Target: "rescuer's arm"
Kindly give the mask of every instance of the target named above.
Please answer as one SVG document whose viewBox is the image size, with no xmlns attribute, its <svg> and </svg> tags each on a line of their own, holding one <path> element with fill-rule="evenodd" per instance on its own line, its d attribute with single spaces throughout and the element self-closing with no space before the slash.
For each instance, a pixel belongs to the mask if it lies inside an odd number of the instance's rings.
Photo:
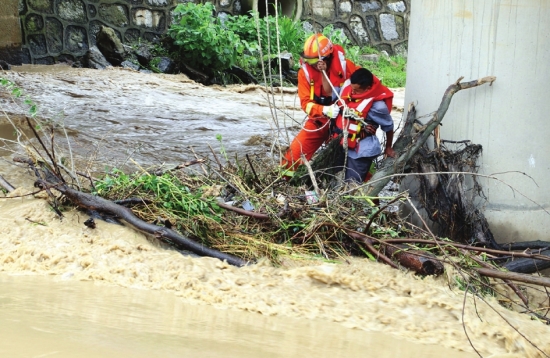
<svg viewBox="0 0 550 358">
<path fill-rule="evenodd" d="M 298 73 L 298 96 L 300 100 L 301 107 L 304 111 L 309 117 L 319 117 L 323 116 L 323 105 L 316 104 L 314 100 L 311 97 L 310 84 L 302 70 L 300 69 Z"/>
</svg>

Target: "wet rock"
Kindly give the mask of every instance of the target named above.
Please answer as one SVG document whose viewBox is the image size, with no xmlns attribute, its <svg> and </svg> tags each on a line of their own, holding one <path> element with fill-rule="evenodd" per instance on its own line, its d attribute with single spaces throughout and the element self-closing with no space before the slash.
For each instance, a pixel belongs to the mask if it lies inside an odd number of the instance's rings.
<svg viewBox="0 0 550 358">
<path fill-rule="evenodd" d="M 280 57 L 281 68 L 283 73 L 288 71 L 293 68 L 294 64 L 294 60 L 292 54 L 286 51 L 284 51 L 280 53 L 278 58 L 274 58 L 271 62 L 271 67 L 274 68 L 278 68 L 279 64 L 279 59 Z"/>
<path fill-rule="evenodd" d="M 142 66 L 147 67 L 152 59 L 153 59 L 153 55 L 150 53 L 149 48 L 147 45 L 142 44 L 134 52 L 137 58 L 137 59 Z"/>
<path fill-rule="evenodd" d="M 139 71 L 140 67 L 141 66 L 129 60 L 126 60 L 122 62 L 121 65 L 124 68 L 129 68 L 134 70 Z"/>
<path fill-rule="evenodd" d="M 29 35 L 28 38 L 28 45 L 32 51 L 35 55 L 46 55 L 47 53 L 46 39 L 44 35 L 40 34 L 36 34 L 38 35 Z"/>
<path fill-rule="evenodd" d="M 185 64 L 186 63 L 181 63 L 181 68 L 182 70 L 188 77 L 196 82 L 206 85 L 210 84 L 211 80 L 209 76 L 206 74 L 192 67 Z"/>
<path fill-rule="evenodd" d="M 102 26 L 96 36 L 96 43 L 99 50 L 105 57 L 110 63 L 116 66 L 120 66 L 124 59 L 126 52 L 121 41 L 114 30 L 106 26 Z"/>
<path fill-rule="evenodd" d="M 14 65 L 18 66 L 24 63 L 30 63 L 31 61 L 30 56 L 29 49 L 23 49 L 19 47 L 5 47 L 0 49 L 0 58 L 7 64 Z"/>
<path fill-rule="evenodd" d="M 252 84 L 250 83 L 258 84 L 258 82 L 256 78 L 251 74 L 243 69 L 237 66 L 233 66 L 229 69 L 225 71 L 237 77 L 242 83 L 247 84 Z"/>
<path fill-rule="evenodd" d="M 11 68 L 10 64 L 3 60 L 0 60 L 0 69 L 3 70 L 11 70 Z"/>
<path fill-rule="evenodd" d="M 297 71 L 291 70 L 290 70 L 285 73 L 284 72 L 285 78 L 285 79 L 295 85 L 297 85 L 298 82 L 297 77 Z"/>
<path fill-rule="evenodd" d="M 92 46 L 87 52 L 85 56 L 85 62 L 87 67 L 95 69 L 104 69 L 109 66 L 113 65 L 107 61 L 107 60 L 100 50 L 95 46 Z"/>
<path fill-rule="evenodd" d="M 173 73 L 175 66 L 175 64 L 170 58 L 166 57 L 159 57 L 154 59 L 151 63 L 156 62 L 155 66 L 158 71 L 162 73 L 169 74 Z"/>
</svg>

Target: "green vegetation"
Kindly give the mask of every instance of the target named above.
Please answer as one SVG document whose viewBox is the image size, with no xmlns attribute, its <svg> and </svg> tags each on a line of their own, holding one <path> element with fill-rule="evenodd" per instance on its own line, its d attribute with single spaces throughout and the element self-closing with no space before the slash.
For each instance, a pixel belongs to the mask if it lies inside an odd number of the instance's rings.
<svg viewBox="0 0 550 358">
<path fill-rule="evenodd" d="M 20 98 L 23 94 L 22 90 L 14 83 L 6 78 L 0 77 L 0 85 L 6 89 L 15 98 Z M 37 107 L 35 103 L 27 96 L 22 102 L 29 107 L 28 111 L 30 116 L 34 118 L 37 114 Z"/>
<path fill-rule="evenodd" d="M 190 3 L 180 4 L 173 11 L 174 21 L 167 33 L 177 50 L 171 55 L 177 60 L 201 71 L 223 78 L 225 83 L 230 83 L 231 79 L 223 72 L 233 66 L 237 66 L 249 72 L 257 78 L 263 78 L 262 65 L 268 66 L 271 59 L 277 58 L 279 53 L 286 52 L 291 53 L 294 59 L 293 70 L 298 70 L 300 53 L 305 40 L 312 33 L 305 31 L 302 23 L 283 16 L 277 18 L 270 16 L 259 18 L 257 14 L 234 16 L 229 15 L 223 18 L 213 16 L 215 9 L 211 3 L 200 4 Z M 406 75 L 406 59 L 401 56 L 390 56 L 386 57 L 373 48 L 354 46 L 340 29 L 336 29 L 331 25 L 324 28 L 323 33 L 346 50 L 347 57 L 357 64 L 369 69 L 388 87 L 404 87 Z M 379 54 L 378 62 L 367 61 L 363 56 L 364 54 Z"/>
<path fill-rule="evenodd" d="M 114 169 L 100 180 L 96 181 L 94 185 L 95 189 L 93 193 L 100 196 L 114 195 L 120 198 L 127 198 L 131 195 L 136 196 L 145 200 L 150 200 L 156 209 L 156 214 L 177 221 L 176 218 L 202 216 L 219 221 L 218 213 L 221 209 L 216 204 L 215 200 L 211 198 L 201 198 L 202 190 L 199 189 L 192 191 L 175 176 L 169 173 L 164 173 L 160 175 L 154 175 L 147 173 L 137 173 L 128 175 L 118 169 Z"/>
<path fill-rule="evenodd" d="M 185 4 L 180 4 L 173 10 L 174 22 L 167 33 L 180 48 L 179 57 L 186 63 L 195 68 L 205 68 L 210 69 L 215 72 L 226 69 L 236 64 L 238 57 L 242 55 L 244 50 L 244 44 L 240 37 L 232 31 L 224 27 L 219 17 L 213 17 L 212 14 L 215 9 L 213 4 L 207 3 L 198 5 L 190 2 Z"/>
</svg>

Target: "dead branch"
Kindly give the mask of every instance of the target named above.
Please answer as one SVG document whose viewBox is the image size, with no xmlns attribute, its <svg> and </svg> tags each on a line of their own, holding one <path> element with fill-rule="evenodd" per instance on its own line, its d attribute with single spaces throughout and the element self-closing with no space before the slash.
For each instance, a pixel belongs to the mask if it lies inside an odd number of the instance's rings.
<svg viewBox="0 0 550 358">
<path fill-rule="evenodd" d="M 546 259 L 537 259 L 526 257 L 516 259 L 512 260 L 502 266 L 510 271 L 521 273 L 532 273 L 537 272 L 550 267 L 550 260 Z M 544 250 L 535 254 L 543 256 L 550 257 L 550 250 Z"/>
<path fill-rule="evenodd" d="M 448 241 L 437 240 L 417 239 L 387 239 L 383 241 L 386 243 L 400 244 L 405 243 L 412 243 L 434 245 L 439 245 L 442 247 L 446 246 L 451 247 L 465 249 L 470 251 L 479 252 L 483 252 L 496 255 L 503 256 L 507 256 L 512 258 L 519 257 L 523 257 L 531 259 L 539 259 L 545 261 L 550 261 L 550 257 L 544 256 L 537 254 L 530 254 L 522 252 L 513 252 L 501 250 L 492 249 L 481 247 L 466 245 Z"/>
<path fill-rule="evenodd" d="M 227 261 L 230 265 L 243 266 L 248 263 L 239 258 L 204 246 L 170 229 L 147 223 L 136 217 L 130 209 L 105 199 L 75 190 L 63 184 L 56 185 L 39 179 L 38 184 L 42 187 L 53 187 L 64 195 L 76 205 L 83 208 L 105 212 L 120 218 L 139 231 L 149 234 L 163 241 L 182 249 L 188 250 L 200 256 L 207 256 L 216 258 Z"/>
<path fill-rule="evenodd" d="M 232 211 L 237 213 L 243 215 L 259 219 L 265 220 L 269 219 L 269 216 L 265 214 L 253 212 L 238 208 L 235 207 L 218 201 L 217 205 L 224 209 Z"/>
<path fill-rule="evenodd" d="M 434 114 L 431 120 L 427 123 L 422 131 L 416 135 L 412 135 L 412 125 L 414 121 L 412 118 L 408 118 L 403 132 L 393 146 L 397 153 L 402 152 L 400 156 L 395 159 L 388 157 L 381 161 L 382 168 L 378 170 L 371 180 L 372 184 L 368 186 L 368 195 L 375 196 L 380 192 L 389 181 L 393 173 L 402 173 L 408 162 L 418 150 L 422 147 L 436 127 L 439 126 L 446 113 L 451 102 L 452 97 L 461 90 L 472 88 L 488 83 L 492 84 L 497 78 L 493 76 L 488 76 L 477 80 L 466 82 L 460 82 L 462 77 L 458 79 L 455 83 L 449 86 L 445 92 L 441 103 L 438 109 Z M 408 107 L 415 113 L 414 107 L 412 104 Z M 384 177 L 388 177 L 383 180 L 375 180 Z"/>
<path fill-rule="evenodd" d="M 550 278 L 543 277 L 537 276 L 533 276 L 519 273 L 502 271 L 486 268 L 477 268 L 476 271 L 481 275 L 489 277 L 526 283 L 538 285 L 546 287 L 550 287 Z"/>
<path fill-rule="evenodd" d="M 14 161 L 28 164 L 34 171 L 38 178 L 35 184 L 35 186 L 48 191 L 53 188 L 61 193 L 74 204 L 84 209 L 102 212 L 121 219 L 137 230 L 152 235 L 158 239 L 174 246 L 179 249 L 188 250 L 200 256 L 207 256 L 216 258 L 227 261 L 230 264 L 236 266 L 245 266 L 247 262 L 237 257 L 209 248 L 168 228 L 148 223 L 135 216 L 131 210 L 106 199 L 76 190 L 63 183 L 51 172 L 46 167 L 41 171 L 37 168 L 32 160 L 24 158 L 14 158 Z"/>
<path fill-rule="evenodd" d="M 360 233 L 348 230 L 346 230 L 346 234 L 352 238 L 363 243 L 370 253 L 385 263 L 394 268 L 398 269 L 399 267 L 394 263 L 385 255 L 383 254 L 372 245 L 372 240 L 368 238 L 364 235 Z"/>
<path fill-rule="evenodd" d="M 521 300 L 525 305 L 527 308 L 529 303 L 527 298 L 515 284 L 511 281 L 507 279 L 503 279 L 504 283 L 509 286 L 512 290 Z M 473 255 L 468 255 L 469 253 L 465 250 L 461 250 L 461 252 L 465 255 L 466 255 L 483 267 L 489 269 L 493 269 L 493 267 L 489 264 L 480 259 Z"/>
</svg>

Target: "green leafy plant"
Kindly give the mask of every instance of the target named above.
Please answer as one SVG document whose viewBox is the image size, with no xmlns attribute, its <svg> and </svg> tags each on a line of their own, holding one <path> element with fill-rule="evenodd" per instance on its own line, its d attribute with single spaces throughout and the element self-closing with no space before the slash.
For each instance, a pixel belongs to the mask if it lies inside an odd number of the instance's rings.
<svg viewBox="0 0 550 358">
<path fill-rule="evenodd" d="M 0 77 L 0 85 L 4 87 L 14 98 L 19 98 L 23 96 L 23 91 L 18 87 L 17 87 L 15 83 L 5 78 Z M 29 115 L 34 118 L 37 115 L 38 109 L 37 105 L 27 96 L 22 102 L 29 107 Z"/>
<path fill-rule="evenodd" d="M 220 19 L 212 16 L 215 9 L 213 3 L 197 4 L 189 2 L 185 4 L 179 4 L 173 11 L 174 22 L 168 31 L 168 35 L 174 39 L 175 45 L 179 46 L 180 50 L 179 54 L 182 61 L 195 68 L 208 69 L 215 73 L 216 72 L 229 68 L 237 62 L 238 58 L 243 52 L 244 46 L 239 36 L 229 29 L 223 27 Z"/>
<path fill-rule="evenodd" d="M 238 35 L 244 43 L 245 47 L 244 56 L 238 62 L 238 66 L 248 69 L 258 65 L 257 59 L 260 54 L 260 48 L 263 55 L 263 60 L 266 61 L 272 58 L 276 58 L 280 52 L 286 51 L 292 54 L 294 58 L 298 58 L 305 40 L 305 33 L 301 22 L 293 20 L 285 16 L 281 16 L 277 18 L 270 16 L 259 18 L 257 13 L 252 13 L 249 15 L 229 16 L 224 23 L 224 26 Z M 278 35 L 279 41 L 276 40 Z M 258 34 L 260 38 L 258 41 Z"/>
<path fill-rule="evenodd" d="M 220 209 L 213 199 L 207 199 L 201 198 L 201 191 L 193 192 L 176 177 L 169 173 L 165 173 L 159 176 L 155 175 L 139 173 L 128 175 L 116 168 L 95 183 L 95 187 L 94 194 L 102 196 L 119 196 L 123 197 L 130 193 L 145 198 L 149 198 L 154 201 L 157 208 L 162 208 L 166 215 L 170 217 L 192 217 L 198 215 L 203 215 L 215 220 L 220 220 L 216 214 Z"/>
<path fill-rule="evenodd" d="M 225 157 L 226 161 L 228 161 L 228 158 L 227 153 L 223 144 L 222 140 L 222 136 L 221 134 L 217 134 L 216 136 L 216 140 L 218 140 L 220 144 L 220 150 L 221 154 Z"/>
</svg>

